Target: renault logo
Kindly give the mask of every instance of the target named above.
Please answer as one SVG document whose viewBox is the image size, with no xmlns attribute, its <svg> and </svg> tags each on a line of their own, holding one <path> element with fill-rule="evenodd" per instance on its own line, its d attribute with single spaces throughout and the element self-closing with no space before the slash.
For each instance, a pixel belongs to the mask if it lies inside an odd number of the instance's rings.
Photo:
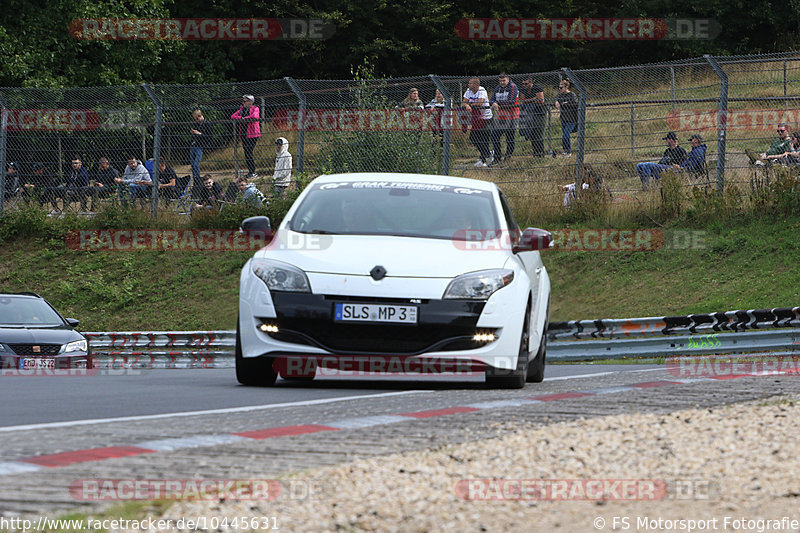
<svg viewBox="0 0 800 533">
<path fill-rule="evenodd" d="M 384 278 L 387 272 L 385 268 L 379 265 L 373 268 L 370 272 L 371 277 L 375 280 L 378 281 Z"/>
</svg>

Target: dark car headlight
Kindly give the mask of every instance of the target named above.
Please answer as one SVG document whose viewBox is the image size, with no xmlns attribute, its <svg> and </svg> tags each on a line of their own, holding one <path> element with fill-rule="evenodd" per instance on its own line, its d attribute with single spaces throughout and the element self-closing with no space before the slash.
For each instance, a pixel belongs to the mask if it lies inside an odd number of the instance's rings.
<svg viewBox="0 0 800 533">
<path fill-rule="evenodd" d="M 514 271 L 507 269 L 495 269 L 469 273 L 458 276 L 451 281 L 446 290 L 443 297 L 445 299 L 466 299 L 485 300 L 489 298 L 493 293 L 511 283 L 514 278 Z"/>
</svg>

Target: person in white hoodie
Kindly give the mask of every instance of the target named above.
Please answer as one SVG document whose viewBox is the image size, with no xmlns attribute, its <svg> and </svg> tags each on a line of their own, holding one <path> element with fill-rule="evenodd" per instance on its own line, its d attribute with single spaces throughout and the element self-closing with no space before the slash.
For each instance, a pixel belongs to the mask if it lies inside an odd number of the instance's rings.
<svg viewBox="0 0 800 533">
<path fill-rule="evenodd" d="M 279 137 L 275 142 L 276 148 L 276 153 L 275 170 L 273 176 L 273 192 L 275 196 L 283 196 L 286 189 L 291 185 L 292 155 L 288 150 L 289 144 L 287 139 L 283 137 Z"/>
</svg>

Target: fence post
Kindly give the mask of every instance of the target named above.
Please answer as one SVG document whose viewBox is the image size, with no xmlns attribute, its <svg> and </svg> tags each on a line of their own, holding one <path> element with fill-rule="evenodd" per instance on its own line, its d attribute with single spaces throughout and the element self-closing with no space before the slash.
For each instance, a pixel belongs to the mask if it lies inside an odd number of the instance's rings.
<svg viewBox="0 0 800 533">
<path fill-rule="evenodd" d="M 159 168 L 160 158 L 162 126 L 162 105 L 156 94 L 148 84 L 144 83 L 142 85 L 148 95 L 152 100 L 156 107 L 154 133 L 153 160 L 154 158 L 151 195 L 151 214 L 154 219 L 157 215 L 158 199 Z"/>
<path fill-rule="evenodd" d="M 562 71 L 570 82 L 570 85 L 574 86 L 578 92 L 578 113 L 577 134 L 575 152 L 576 156 L 575 169 L 575 180 L 576 194 L 581 194 L 582 188 L 582 174 L 584 157 L 585 124 L 586 102 L 586 92 L 585 87 L 572 70 L 564 66 Z"/>
<path fill-rule="evenodd" d="M 0 94 L 0 107 L 1 111 L 0 120 L 0 218 L 2 218 L 4 211 L 5 185 L 5 180 L 7 169 L 7 121 L 8 123 L 7 111 L 4 98 Z"/>
<path fill-rule="evenodd" d="M 787 92 L 787 62 L 784 58 L 783 63 L 783 91 L 785 99 L 784 104 L 784 109 L 788 109 L 788 99 L 786 99 L 788 93 Z"/>
<path fill-rule="evenodd" d="M 724 175 L 725 169 L 726 147 L 727 112 L 728 102 L 728 79 L 727 75 L 713 56 L 707 54 L 703 56 L 720 79 L 720 94 L 718 106 L 717 121 L 718 136 L 717 187 L 717 191 L 721 193 L 724 189 Z"/>
<path fill-rule="evenodd" d="M 450 165 L 450 153 L 451 131 L 454 126 L 453 120 L 452 101 L 452 97 L 438 76 L 433 74 L 429 74 L 430 79 L 433 81 L 437 89 L 441 92 L 445 99 L 444 103 L 445 107 L 443 112 L 449 115 L 447 119 L 448 127 L 443 128 L 442 135 L 443 150 L 442 155 L 442 160 L 441 175 L 449 175 Z M 441 127 L 441 120 L 437 127 Z"/>
<path fill-rule="evenodd" d="M 670 66 L 670 77 L 671 77 L 670 81 L 671 89 L 672 109 L 675 110 L 675 73 L 674 66 Z"/>
<path fill-rule="evenodd" d="M 305 133 L 305 122 L 306 100 L 304 93 L 293 78 L 287 76 L 284 79 L 298 99 L 299 106 L 298 129 L 297 154 L 297 171 L 302 173 L 304 169 L 304 155 Z"/>
<path fill-rule="evenodd" d="M 630 117 L 630 123 L 631 145 L 631 157 L 635 160 L 635 104 L 631 102 Z"/>
</svg>

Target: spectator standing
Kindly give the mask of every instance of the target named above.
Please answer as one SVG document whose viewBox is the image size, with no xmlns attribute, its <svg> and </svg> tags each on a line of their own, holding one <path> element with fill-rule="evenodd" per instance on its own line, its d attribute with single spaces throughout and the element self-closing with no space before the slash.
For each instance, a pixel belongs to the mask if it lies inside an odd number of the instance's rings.
<svg viewBox="0 0 800 533">
<path fill-rule="evenodd" d="M 447 122 L 450 118 L 445 115 L 445 100 L 443 94 L 436 88 L 434 99 L 424 106 L 427 111 L 433 114 L 433 126 L 431 126 L 432 131 L 436 136 L 442 133 L 445 127 L 449 127 Z"/>
<path fill-rule="evenodd" d="M 687 158 L 687 154 L 685 150 L 678 145 L 678 141 L 675 132 L 670 131 L 661 139 L 666 141 L 667 147 L 664 152 L 662 159 L 657 162 L 645 162 L 636 164 L 636 169 L 642 183 L 643 189 L 646 189 L 650 184 L 651 180 L 660 180 L 660 172 L 672 168 L 672 165 L 681 165 Z"/>
<path fill-rule="evenodd" d="M 471 77 L 468 82 L 468 88 L 463 95 L 462 106 L 471 116 L 471 129 L 469 137 L 471 142 L 479 151 L 479 158 L 474 166 L 479 168 L 487 167 L 490 161 L 490 153 L 489 142 L 493 115 L 489 102 L 488 94 L 484 87 L 480 86 L 480 81 L 478 77 Z"/>
<path fill-rule="evenodd" d="M 235 112 L 231 115 L 231 119 L 235 121 L 237 134 L 241 137 L 245 159 L 248 169 L 248 178 L 252 179 L 257 177 L 253 153 L 256 144 L 261 135 L 259 108 L 253 105 L 255 96 L 248 94 L 242 96 L 242 106 Z"/>
<path fill-rule="evenodd" d="M 175 199 L 179 197 L 179 195 L 176 187 L 177 175 L 173 168 L 166 165 L 163 161 L 159 161 L 159 181 L 158 188 L 159 196 L 168 199 Z"/>
<path fill-rule="evenodd" d="M 190 129 L 191 136 L 191 142 L 189 154 L 193 180 L 199 182 L 200 178 L 200 164 L 205 150 L 211 150 L 213 142 L 213 134 L 211 124 L 205 120 L 203 113 L 200 109 L 194 109 L 193 116 L 195 122 Z"/>
<path fill-rule="evenodd" d="M 543 135 L 547 112 L 545 107 L 544 90 L 541 86 L 535 83 L 532 76 L 527 76 L 523 79 L 520 91 L 521 116 L 520 119 L 520 134 L 531 142 L 532 149 L 534 157 L 545 157 L 544 141 Z"/>
<path fill-rule="evenodd" d="M 567 156 L 571 156 L 571 135 L 576 129 L 578 118 L 578 99 L 576 94 L 570 91 L 570 82 L 564 78 L 559 84 L 559 93 L 556 98 L 555 102 L 555 106 L 560 112 L 560 118 L 562 129 L 562 155 Z"/>
<path fill-rule="evenodd" d="M 128 160 L 126 167 L 121 178 L 115 178 L 119 199 L 124 204 L 128 199 L 132 205 L 136 198 L 146 196 L 147 191 L 152 185 L 152 178 L 144 165 L 135 156 L 131 155 Z"/>
<path fill-rule="evenodd" d="M 494 152 L 492 165 L 500 164 L 504 158 L 502 154 L 501 138 L 504 134 L 506 138 L 506 160 L 512 157 L 515 149 L 515 138 L 519 120 L 519 92 L 516 84 L 512 81 L 507 73 L 503 72 L 498 77 L 498 85 L 495 89 L 491 98 L 490 103 L 494 116 L 492 132 L 491 136 Z"/>
<path fill-rule="evenodd" d="M 411 88 L 409 91 L 408 96 L 395 107 L 401 109 L 424 109 L 424 103 L 420 100 L 419 96 L 419 92 L 417 88 Z"/>
<path fill-rule="evenodd" d="M 277 197 L 282 197 L 287 189 L 291 184 L 292 160 L 292 156 L 288 149 L 290 144 L 285 137 L 280 137 L 275 141 L 276 151 L 275 169 L 273 176 L 273 194 Z"/>
</svg>

